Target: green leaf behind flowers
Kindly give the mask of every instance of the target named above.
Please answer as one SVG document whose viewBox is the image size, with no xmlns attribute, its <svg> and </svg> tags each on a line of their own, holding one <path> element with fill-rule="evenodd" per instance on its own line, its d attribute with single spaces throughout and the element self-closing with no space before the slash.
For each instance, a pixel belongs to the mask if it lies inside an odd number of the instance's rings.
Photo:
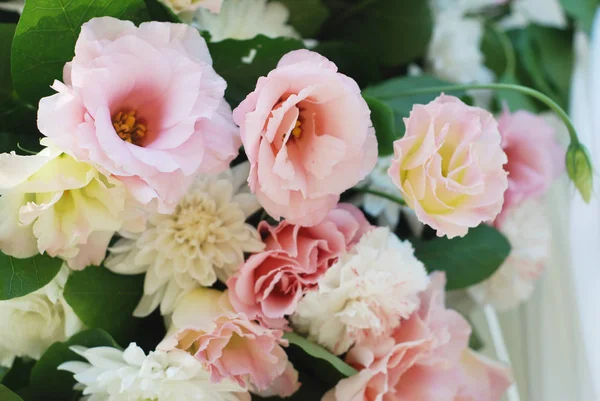
<svg viewBox="0 0 600 401">
<path fill-rule="evenodd" d="M 284 333 L 284 338 L 289 341 L 289 343 L 299 347 L 307 354 L 313 357 L 327 361 L 332 366 L 346 377 L 352 376 L 358 372 L 353 368 L 321 346 L 310 341 L 296 333 L 292 332 Z"/>
<path fill-rule="evenodd" d="M 5 401 L 23 401 L 23 399 L 14 393 L 6 387 L 5 386 L 0 384 L 0 400 Z"/>
<path fill-rule="evenodd" d="M 442 271 L 446 273 L 448 291 L 466 288 L 489 278 L 502 264 L 509 255 L 511 248 L 510 244 L 504 235 L 494 228 L 484 224 L 470 230 L 467 235 L 461 238 L 448 239 L 446 236 L 426 241 L 420 240 L 414 240 L 415 256 L 423 262 L 429 272 L 436 271 Z"/>
<path fill-rule="evenodd" d="M 254 90 L 259 77 L 265 76 L 276 67 L 282 56 L 291 51 L 304 48 L 303 43 L 299 40 L 287 38 L 269 38 L 263 35 L 259 35 L 252 39 L 246 40 L 237 40 L 229 39 L 214 43 L 209 43 L 209 48 L 216 72 L 226 80 L 227 84 L 226 98 L 233 108 L 239 104 L 248 94 Z"/>
<path fill-rule="evenodd" d="M 12 73 L 14 89 L 23 100 L 35 106 L 40 99 L 53 93 L 50 87 L 54 80 L 62 80 L 63 65 L 73 58 L 75 45 L 81 29 L 81 25 L 95 17 L 110 16 L 138 23 L 149 19 L 144 0 L 123 0 L 119 1 L 109 0 L 27 0 L 18 24 L 12 48 Z"/>
<path fill-rule="evenodd" d="M 361 1 L 339 1 L 343 6 L 336 8 L 327 24 L 326 36 L 358 44 L 383 66 L 392 66 L 403 65 L 420 57 L 425 54 L 432 34 L 433 22 L 428 1 L 402 0 L 363 0 Z"/>
<path fill-rule="evenodd" d="M 373 86 L 367 88 L 363 91 L 363 95 L 370 98 L 374 98 L 384 103 L 390 107 L 394 114 L 396 133 L 396 138 L 403 137 L 405 130 L 405 125 L 403 119 L 409 116 L 410 112 L 415 104 L 425 104 L 430 102 L 440 95 L 438 93 L 403 95 L 403 92 L 418 89 L 448 85 L 448 83 L 431 76 L 425 75 L 419 76 L 412 76 L 393 78 Z M 457 96 L 464 96 L 464 91 L 455 91 L 446 93 Z"/>
<path fill-rule="evenodd" d="M 69 349 L 69 347 L 76 345 L 89 348 L 98 347 L 108 347 L 119 348 L 111 336 L 105 331 L 96 329 L 92 329 L 78 333 L 71 337 L 68 341 L 55 343 L 50 346 L 34 366 L 31 372 L 30 382 L 28 388 L 30 396 L 26 401 L 62 401 L 75 399 L 73 387 L 75 383 L 72 373 L 66 371 L 58 370 L 58 366 L 65 362 L 74 361 L 84 361 L 84 359 Z"/>
<path fill-rule="evenodd" d="M 0 253 L 0 300 L 7 300 L 23 296 L 35 291 L 43 287 L 53 279 L 59 271 L 63 263 L 60 259 L 50 257 L 46 255 L 37 255 L 31 258 L 23 259 L 16 258 Z"/>
<path fill-rule="evenodd" d="M 329 16 L 329 9 L 323 5 L 322 0 L 275 0 L 275 2 L 284 4 L 289 11 L 289 18 L 288 23 L 303 37 L 307 38 L 314 37 L 319 31 L 322 25 Z"/>
<path fill-rule="evenodd" d="M 376 133 L 378 144 L 378 153 L 380 157 L 389 155 L 393 153 L 393 143 L 396 139 L 396 130 L 393 110 L 385 103 L 375 98 L 364 96 L 364 98 L 368 105 L 371 112 L 371 120 Z"/>
<path fill-rule="evenodd" d="M 143 293 L 143 275 L 128 276 L 116 274 L 103 267 L 93 266 L 88 266 L 85 270 L 74 272 L 70 275 L 65 287 L 64 296 L 66 300 L 80 319 L 87 327 L 103 329 L 112 334 L 119 343 L 126 343 L 135 332 L 140 320 L 132 317 L 133 312 Z"/>
</svg>

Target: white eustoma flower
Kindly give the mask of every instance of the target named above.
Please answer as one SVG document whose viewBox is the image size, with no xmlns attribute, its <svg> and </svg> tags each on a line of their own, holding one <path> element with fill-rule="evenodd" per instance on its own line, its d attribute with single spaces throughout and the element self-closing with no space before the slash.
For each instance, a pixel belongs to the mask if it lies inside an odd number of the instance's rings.
<svg viewBox="0 0 600 401">
<path fill-rule="evenodd" d="M 430 0 L 431 7 L 434 14 L 448 11 L 452 11 L 462 15 L 469 13 L 478 12 L 488 7 L 497 6 L 507 3 L 508 0 Z"/>
<path fill-rule="evenodd" d="M 409 241 L 400 241 L 387 227 L 378 227 L 363 235 L 354 249 L 341 257 L 318 282 L 318 289 L 308 292 L 300 302 L 292 319 L 294 327 L 302 333 L 308 333 L 308 337 L 339 355 L 347 351 L 353 343 L 369 336 L 380 336 L 390 332 L 400 324 L 400 320 L 407 318 L 419 305 L 418 294 L 425 289 L 428 283 L 427 273 L 422 263 L 415 258 L 412 246 Z"/>
<path fill-rule="evenodd" d="M 108 244 L 113 234 L 124 226 L 126 190 L 118 180 L 104 175 L 89 164 L 79 162 L 70 156 L 52 148 L 46 148 L 36 155 L 26 156 L 5 153 L 0 155 L 0 248 L 4 253 L 21 258 L 30 257 L 38 253 L 45 253 L 65 259 L 72 269 L 82 269 L 91 264 L 99 265 L 104 258 Z"/>
<path fill-rule="evenodd" d="M 63 292 L 70 270 L 64 265 L 55 278 L 45 286 L 34 292 L 21 297 L 0 302 L 0 366 L 10 367 L 16 357 L 26 357 L 38 359 L 51 344 L 58 341 L 64 341 L 84 327 L 64 298 Z"/>
<path fill-rule="evenodd" d="M 490 304 L 499 310 L 505 310 L 516 307 L 530 297 L 535 287 L 536 283 L 543 273 L 544 266 L 549 256 L 551 240 L 551 228 L 543 203 L 539 200 L 529 199 L 508 211 L 499 224 L 499 229 L 508 239 L 512 248 L 508 257 L 498 270 L 487 280 L 468 289 L 469 294 L 480 304 Z"/>
<path fill-rule="evenodd" d="M 260 252 L 264 246 L 256 229 L 244 221 L 261 206 L 245 184 L 249 169 L 249 163 L 244 163 L 218 175 L 200 175 L 171 215 L 153 214 L 148 216 L 147 229 L 141 234 L 123 233 L 125 237 L 119 240 L 110 250 L 105 266 L 116 273 L 125 274 L 138 274 L 146 272 L 143 297 L 134 313 L 135 316 L 147 316 L 160 305 L 162 315 L 170 314 L 178 300 L 189 291 L 200 286 L 211 286 L 219 278 L 225 280 L 235 273 L 244 260 L 244 252 Z"/>
<path fill-rule="evenodd" d="M 76 388 L 83 391 L 86 401 L 249 401 L 250 397 L 246 391 L 231 381 L 211 382 L 210 375 L 203 367 L 201 363 L 188 353 L 178 350 L 168 352 L 154 351 L 147 354 L 133 342 L 124 351 L 109 347 L 86 348 L 78 346 L 70 347 L 73 351 L 85 358 L 88 362 L 71 361 L 60 365 L 58 369 L 72 372 L 77 383 Z"/>
<path fill-rule="evenodd" d="M 427 68 L 437 77 L 454 83 L 485 83 L 492 82 L 494 78 L 493 72 L 484 65 L 484 56 L 480 48 L 483 35 L 483 21 L 478 19 L 464 16 L 452 10 L 436 14 L 433 34 L 426 55 Z"/>
<path fill-rule="evenodd" d="M 378 225 L 383 226 L 396 227 L 400 217 L 400 212 L 404 210 L 408 223 L 415 234 L 420 235 L 424 227 L 418 220 L 413 210 L 407 207 L 403 207 L 398 203 L 381 196 L 370 194 L 366 194 L 359 198 L 359 203 L 367 213 L 378 218 Z M 370 189 L 400 198 L 401 194 L 390 178 L 388 171 L 392 161 L 393 155 L 378 157 L 378 162 L 365 181 L 364 185 Z"/>
<path fill-rule="evenodd" d="M 260 34 L 273 38 L 280 37 L 299 37 L 298 33 L 287 23 L 289 16 L 289 10 L 281 3 L 264 0 L 224 0 L 220 13 L 216 15 L 205 9 L 199 9 L 192 13 L 185 13 L 181 15 L 182 19 L 199 29 L 210 33 L 212 42 L 217 42 L 227 39 L 233 39 L 242 40 L 251 39 Z"/>
<path fill-rule="evenodd" d="M 24 0 L 12 0 L 14 1 L 0 2 L 0 10 L 14 11 L 20 14 L 23 12 L 24 4 Z"/>
<path fill-rule="evenodd" d="M 511 14 L 501 21 L 501 25 L 507 29 L 515 29 L 522 28 L 530 24 L 534 24 L 558 28 L 567 28 L 567 19 L 562 6 L 559 0 L 514 0 L 511 4 Z"/>
</svg>

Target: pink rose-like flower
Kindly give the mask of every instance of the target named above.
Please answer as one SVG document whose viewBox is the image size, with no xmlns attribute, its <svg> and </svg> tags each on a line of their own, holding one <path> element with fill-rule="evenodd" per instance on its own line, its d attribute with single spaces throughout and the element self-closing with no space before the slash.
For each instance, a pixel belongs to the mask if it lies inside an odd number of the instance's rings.
<svg viewBox="0 0 600 401">
<path fill-rule="evenodd" d="M 428 105 L 414 105 L 409 118 L 405 119 L 406 135 L 394 143 L 395 156 L 388 172 L 396 186 L 400 189 L 408 205 L 414 209 L 419 220 L 437 230 L 437 235 L 452 237 L 465 235 L 470 227 L 474 227 L 485 221 L 493 220 L 501 211 L 504 193 L 507 187 L 507 174 L 503 167 L 507 158 L 500 145 L 501 140 L 496 121 L 490 113 L 482 109 L 469 106 L 453 96 L 441 95 Z"/>
<path fill-rule="evenodd" d="M 342 192 L 356 184 L 372 170 L 377 160 L 377 142 L 370 118 L 370 111 L 355 81 L 337 71 L 335 64 L 316 53 L 306 50 L 297 50 L 289 53 L 281 59 L 276 69 L 258 80 L 256 89 L 233 111 L 234 120 L 241 128 L 241 136 L 245 151 L 251 164 L 251 171 L 248 181 L 251 189 L 268 213 L 275 218 L 285 217 L 290 223 L 308 226 L 318 224 L 337 203 Z"/>
<path fill-rule="evenodd" d="M 511 113 L 506 109 L 498 120 L 499 130 L 502 137 L 502 146 L 509 160 L 504 169 L 508 172 L 508 188 L 505 194 L 504 210 L 520 203 L 528 198 L 538 197 L 548 190 L 554 179 L 563 171 L 565 166 L 564 157 L 564 152 L 557 143 L 555 137 L 555 129 L 541 117 L 523 110 Z"/>
<path fill-rule="evenodd" d="M 351 349 L 347 356 L 347 362 L 359 370 L 358 374 L 343 380 L 323 397 L 324 401 L 498 401 L 510 383 L 510 375 L 506 368 L 485 360 L 468 350 L 468 340 L 471 330 L 466 320 L 455 311 L 445 309 L 444 302 L 445 277 L 443 273 L 434 273 L 431 277 L 430 287 L 421 295 L 421 307 L 408 320 L 403 322 L 394 332 L 391 337 L 369 339 Z"/>
<path fill-rule="evenodd" d="M 160 213 L 168 213 L 175 207 L 196 174 L 218 172 L 227 168 L 231 160 L 237 155 L 240 142 L 230 109 L 224 99 L 225 81 L 212 69 L 212 61 L 205 42 L 196 29 L 186 25 L 155 22 L 144 23 L 137 27 L 131 22 L 105 17 L 93 19 L 82 26 L 81 33 L 76 43 L 75 58 L 64 67 L 64 84 L 56 80 L 53 87 L 58 93 L 39 101 L 38 128 L 56 146 L 80 160 L 90 162 L 118 178 L 139 202 L 147 205 L 155 199 Z"/>
<path fill-rule="evenodd" d="M 251 319 L 257 319 L 269 327 L 284 329 L 288 326 L 285 316 L 294 313 L 300 299 L 306 291 L 314 287 L 330 266 L 337 261 L 339 255 L 345 252 L 356 244 L 360 237 L 372 227 L 358 208 L 349 204 L 339 204 L 336 208 L 330 211 L 322 222 L 312 227 L 303 227 L 291 224 L 285 219 L 275 228 L 264 222 L 259 223 L 259 231 L 266 236 L 264 240 L 266 247 L 265 251 L 252 255 L 240 269 L 237 274 L 228 280 L 229 298 L 236 311 L 244 313 Z"/>
<path fill-rule="evenodd" d="M 282 338 L 283 332 L 279 330 L 271 330 L 251 321 L 244 314 L 236 313 L 228 302 L 227 294 L 209 288 L 200 288 L 188 293 L 177 306 L 172 317 L 173 324 L 166 337 L 157 348 L 164 351 L 168 351 L 177 348 L 188 352 L 195 356 L 210 372 L 212 381 L 219 382 L 226 378 L 234 380 L 242 387 L 250 385 L 252 390 L 283 396 L 290 396 L 299 388 L 298 375 L 288 361 L 287 356 L 281 345 L 288 345 Z"/>
</svg>

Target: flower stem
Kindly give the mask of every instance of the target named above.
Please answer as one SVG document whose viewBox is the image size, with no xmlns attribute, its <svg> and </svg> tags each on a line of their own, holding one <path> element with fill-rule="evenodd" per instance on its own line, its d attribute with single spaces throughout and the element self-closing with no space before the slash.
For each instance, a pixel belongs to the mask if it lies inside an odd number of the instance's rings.
<svg viewBox="0 0 600 401">
<path fill-rule="evenodd" d="M 447 92 L 461 90 L 479 89 L 498 90 L 509 90 L 519 92 L 537 99 L 545 104 L 559 116 L 569 131 L 570 139 L 572 144 L 579 144 L 580 142 L 576 131 L 567 113 L 555 102 L 549 97 L 540 92 L 530 88 L 514 84 L 498 83 L 491 83 L 489 84 L 471 84 L 449 85 L 423 88 L 404 91 L 394 94 L 394 97 L 409 96 L 421 94 Z"/>
<path fill-rule="evenodd" d="M 388 194 L 387 193 L 363 187 L 357 187 L 355 188 L 354 188 L 357 192 L 374 195 L 380 197 L 384 198 L 403 206 L 406 206 L 406 203 L 404 199 Z"/>
</svg>

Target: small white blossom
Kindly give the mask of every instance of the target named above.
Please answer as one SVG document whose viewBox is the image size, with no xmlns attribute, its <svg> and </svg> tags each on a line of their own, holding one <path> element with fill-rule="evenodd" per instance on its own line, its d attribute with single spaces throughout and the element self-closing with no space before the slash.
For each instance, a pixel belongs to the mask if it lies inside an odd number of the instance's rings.
<svg viewBox="0 0 600 401">
<path fill-rule="evenodd" d="M 233 39 L 242 40 L 251 39 L 260 34 L 273 38 L 280 37 L 299 37 L 298 33 L 287 23 L 289 16 L 289 10 L 281 3 L 264 0 L 224 0 L 219 14 L 214 14 L 205 9 L 199 9 L 192 13 L 185 13 L 181 15 L 184 20 L 199 29 L 210 33 L 212 42 L 217 42 L 227 39 Z"/>
<path fill-rule="evenodd" d="M 34 292 L 21 297 L 0 302 L 0 366 L 10 367 L 16 357 L 27 357 L 35 359 L 39 359 L 45 350 L 54 342 L 63 341 L 82 329 L 83 325 L 63 297 L 63 290 L 69 274 L 69 269 L 64 265 L 55 278 L 45 286 Z"/>
<path fill-rule="evenodd" d="M 514 0 L 511 4 L 511 14 L 500 22 L 505 29 L 516 29 L 525 27 L 530 24 L 534 24 L 558 28 L 567 28 L 567 19 L 562 6 L 559 0 Z"/>
<path fill-rule="evenodd" d="M 219 278 L 225 280 L 236 272 L 244 259 L 244 253 L 260 252 L 264 246 L 256 229 L 245 222 L 246 218 L 258 210 L 260 206 L 254 196 L 249 193 L 245 180 L 248 175 L 249 163 L 244 163 L 218 175 L 200 175 L 172 214 L 168 215 L 156 213 L 149 216 L 146 230 L 139 234 L 123 233 L 124 237 L 115 244 L 105 262 L 105 266 L 116 273 L 125 274 L 138 274 L 146 272 L 144 294 L 135 312 L 134 316 L 148 316 L 160 303 L 162 315 L 171 313 L 177 301 L 189 291 L 200 286 L 211 286 Z"/>
<path fill-rule="evenodd" d="M 24 4 L 24 0 L 12 0 L 14 1 L 0 2 L 0 10 L 12 11 L 16 12 L 20 14 L 23 12 Z"/>
<path fill-rule="evenodd" d="M 484 56 L 480 48 L 483 35 L 483 21 L 475 18 L 466 17 L 454 11 L 445 11 L 435 16 L 434 31 L 428 49 L 426 59 L 428 68 L 439 78 L 455 83 L 483 83 L 492 82 L 494 78 L 493 72 L 484 65 Z"/>
<path fill-rule="evenodd" d="M 78 346 L 70 347 L 73 351 L 85 358 L 88 362 L 71 361 L 60 365 L 59 369 L 74 373 L 74 377 L 77 382 L 76 388 L 83 391 L 86 401 L 235 401 L 249 400 L 248 394 L 235 383 L 226 380 L 218 384 L 211 382 L 209 372 L 204 369 L 201 363 L 188 353 L 178 350 L 168 352 L 158 351 L 151 352 L 147 355 L 133 342 L 125 351 L 109 347 L 86 348 Z"/>
<path fill-rule="evenodd" d="M 425 289 L 428 283 L 427 275 L 423 264 L 415 258 L 412 246 L 408 241 L 401 241 L 385 227 L 379 227 L 365 234 L 353 250 L 339 259 L 318 282 L 318 289 L 307 293 L 300 302 L 292 320 L 296 329 L 304 333 L 308 333 L 308 337 L 339 355 L 347 351 L 353 343 L 371 335 L 384 335 L 400 324 L 400 319 L 406 319 L 419 305 L 419 293 Z"/>
<path fill-rule="evenodd" d="M 549 256 L 551 239 L 551 228 L 542 201 L 530 199 L 511 209 L 500 223 L 500 230 L 508 239 L 512 248 L 508 257 L 496 272 L 487 280 L 470 288 L 469 293 L 478 303 L 483 304 L 491 303 L 497 310 L 505 310 L 513 308 L 525 301 L 531 296 L 537 281 L 543 273 L 544 266 Z"/>
</svg>

